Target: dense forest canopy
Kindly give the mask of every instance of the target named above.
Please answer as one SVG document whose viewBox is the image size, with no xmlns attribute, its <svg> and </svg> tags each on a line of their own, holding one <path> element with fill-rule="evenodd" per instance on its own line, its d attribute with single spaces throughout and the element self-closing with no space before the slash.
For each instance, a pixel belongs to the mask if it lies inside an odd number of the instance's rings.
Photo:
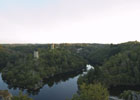
<svg viewBox="0 0 140 100">
<path fill-rule="evenodd" d="M 4 80 L 12 86 L 16 86 L 24 88 L 33 89 L 37 89 L 41 87 L 42 87 L 43 83 L 44 82 L 42 82 L 44 78 L 48 78 L 47 79 L 56 75 L 59 74 L 81 70 L 81 69 L 85 68 L 87 62 L 84 58 L 80 56 L 70 48 L 66 48 L 67 45 L 56 45 L 58 46 L 54 49 L 51 48 L 51 45 L 23 45 L 19 46 L 5 46 L 5 48 L 1 50 L 0 55 L 1 53 L 1 62 L 2 76 Z M 34 57 L 34 51 L 38 51 L 39 53 L 39 57 L 38 59 Z M 7 60 L 2 60 L 5 59 Z"/>
<path fill-rule="evenodd" d="M 129 42 L 118 44 L 54 44 L 54 48 L 52 48 L 52 44 L 38 44 L 32 45 L 34 44 L 18 45 L 0 45 L 0 67 L 2 74 L 2 76 L 6 83 L 10 84 L 11 87 L 17 87 L 36 90 L 42 87 L 43 85 L 43 81 L 44 79 L 48 79 L 51 77 L 65 73 L 75 72 L 81 70 L 85 68 L 86 64 L 90 64 L 94 66 L 94 69 L 92 69 L 86 74 L 79 77 L 78 82 L 78 84 L 80 87 L 83 83 L 88 84 L 93 84 L 99 82 L 103 84 L 109 88 L 110 87 L 120 86 L 122 85 L 129 86 L 140 85 L 140 78 L 139 80 L 140 72 L 140 43 L 136 41 L 132 41 L 134 42 Z M 33 53 L 37 50 L 39 54 L 39 58 L 35 58 Z"/>
<path fill-rule="evenodd" d="M 107 59 L 105 58 L 103 63 L 100 65 L 98 64 L 97 68 L 95 65 L 95 69 L 88 72 L 88 74 L 80 77 L 78 83 L 81 84 L 84 82 L 88 84 L 93 83 L 96 81 L 97 81 L 101 82 L 109 86 L 126 85 L 140 85 L 140 78 L 139 80 L 140 72 L 140 43 L 138 42 L 129 42 L 125 43 L 116 45 L 110 45 L 112 49 L 113 46 L 113 48 L 112 50 L 110 49 L 113 53 L 111 53 L 111 56 Z"/>
</svg>

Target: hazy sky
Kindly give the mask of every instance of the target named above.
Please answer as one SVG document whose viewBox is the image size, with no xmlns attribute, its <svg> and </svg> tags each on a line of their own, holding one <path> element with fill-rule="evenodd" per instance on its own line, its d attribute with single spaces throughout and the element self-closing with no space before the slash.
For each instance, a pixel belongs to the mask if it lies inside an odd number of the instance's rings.
<svg viewBox="0 0 140 100">
<path fill-rule="evenodd" d="M 53 43 L 76 42 L 80 42 L 85 43 L 83 42 L 98 43 L 118 43 L 128 41 L 132 41 L 136 40 L 140 41 L 140 0 L 0 0 L 0 43 Z"/>
</svg>

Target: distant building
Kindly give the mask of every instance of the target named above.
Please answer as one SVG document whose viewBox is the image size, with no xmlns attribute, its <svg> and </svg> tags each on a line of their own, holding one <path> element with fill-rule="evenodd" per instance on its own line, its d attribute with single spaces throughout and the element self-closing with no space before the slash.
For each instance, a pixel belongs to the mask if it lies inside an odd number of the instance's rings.
<svg viewBox="0 0 140 100">
<path fill-rule="evenodd" d="M 34 58 L 37 58 L 38 60 L 39 56 L 39 52 L 38 51 L 34 51 Z"/>
<path fill-rule="evenodd" d="M 83 50 L 83 48 L 78 48 L 77 51 L 77 53 L 81 53 L 79 52 Z"/>
<path fill-rule="evenodd" d="M 51 49 L 54 49 L 55 47 L 53 43 L 51 46 Z"/>
</svg>

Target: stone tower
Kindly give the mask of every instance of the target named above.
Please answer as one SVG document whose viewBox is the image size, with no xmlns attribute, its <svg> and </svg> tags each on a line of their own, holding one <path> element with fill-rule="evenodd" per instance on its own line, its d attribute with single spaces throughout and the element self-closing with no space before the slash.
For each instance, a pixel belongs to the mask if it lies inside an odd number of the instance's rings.
<svg viewBox="0 0 140 100">
<path fill-rule="evenodd" d="M 54 49 L 55 48 L 53 43 L 51 46 L 51 49 Z"/>
<path fill-rule="evenodd" d="M 38 51 L 34 51 L 34 58 L 38 59 L 39 57 L 39 52 Z"/>
</svg>

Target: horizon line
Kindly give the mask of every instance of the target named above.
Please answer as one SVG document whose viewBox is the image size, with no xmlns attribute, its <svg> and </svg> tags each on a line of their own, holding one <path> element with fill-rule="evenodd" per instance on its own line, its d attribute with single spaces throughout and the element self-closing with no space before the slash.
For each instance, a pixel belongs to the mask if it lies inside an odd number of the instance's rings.
<svg viewBox="0 0 140 100">
<path fill-rule="evenodd" d="M 131 42 L 140 42 L 140 41 L 136 40 L 132 41 L 128 41 L 115 43 L 109 42 L 111 43 L 106 43 L 92 42 L 58 42 L 60 43 L 55 42 L 43 43 L 35 43 L 29 42 L 31 43 L 27 42 L 23 43 L 18 42 L 12 43 L 8 42 L 10 43 L 0 43 L 1 44 L 7 44 L 12 45 L 17 44 L 21 45 L 19 44 L 117 44 Z"/>
</svg>

